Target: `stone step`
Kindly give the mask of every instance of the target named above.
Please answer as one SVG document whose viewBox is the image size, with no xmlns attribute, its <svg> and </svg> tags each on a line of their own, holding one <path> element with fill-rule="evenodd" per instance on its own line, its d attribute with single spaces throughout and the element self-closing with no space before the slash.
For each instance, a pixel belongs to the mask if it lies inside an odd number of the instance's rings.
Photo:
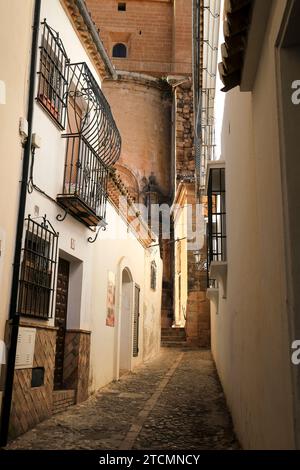
<svg viewBox="0 0 300 470">
<path fill-rule="evenodd" d="M 185 331 L 178 333 L 172 333 L 171 331 L 169 332 L 162 332 L 161 337 L 161 338 L 168 339 L 184 339 L 186 338 L 186 334 Z"/>
<path fill-rule="evenodd" d="M 176 328 L 162 328 L 161 332 L 163 336 L 164 335 L 185 335 L 185 329 L 183 328 L 178 329 Z"/>
<path fill-rule="evenodd" d="M 168 334 L 173 335 L 180 335 L 185 334 L 185 329 L 181 329 L 167 328 L 169 329 L 164 329 L 160 332 L 163 334 L 170 335 Z"/>
<path fill-rule="evenodd" d="M 175 348 L 184 348 L 188 346 L 188 345 L 186 341 L 174 341 L 170 342 L 162 341 L 161 343 L 161 347 L 165 347 L 170 348 L 174 347 Z"/>
<path fill-rule="evenodd" d="M 167 336 L 161 336 L 161 341 L 169 342 L 176 341 L 184 341 L 186 340 L 186 336 L 179 337 Z"/>
</svg>

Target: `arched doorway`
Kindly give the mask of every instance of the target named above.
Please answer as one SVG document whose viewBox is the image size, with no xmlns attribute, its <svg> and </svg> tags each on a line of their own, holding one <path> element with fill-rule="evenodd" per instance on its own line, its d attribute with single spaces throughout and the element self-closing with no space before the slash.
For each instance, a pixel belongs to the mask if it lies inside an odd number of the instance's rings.
<svg viewBox="0 0 300 470">
<path fill-rule="evenodd" d="M 120 375 L 124 371 L 131 370 L 131 360 L 132 338 L 132 319 L 133 297 L 133 280 L 130 272 L 126 267 L 122 272 L 122 289 L 121 298 L 120 321 L 120 337 L 119 360 L 119 365 Z"/>
</svg>

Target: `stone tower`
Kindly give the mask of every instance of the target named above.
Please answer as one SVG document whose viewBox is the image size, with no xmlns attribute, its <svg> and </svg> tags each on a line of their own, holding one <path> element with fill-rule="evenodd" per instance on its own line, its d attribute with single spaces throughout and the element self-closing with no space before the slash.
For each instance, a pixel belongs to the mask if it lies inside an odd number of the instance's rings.
<svg viewBox="0 0 300 470">
<path fill-rule="evenodd" d="M 181 183 L 188 185 L 188 203 L 195 203 L 194 192 L 195 158 L 193 143 L 193 95 L 191 85 L 192 63 L 192 0 L 129 0 L 125 1 L 111 0 L 86 0 L 87 5 L 100 36 L 117 71 L 118 80 L 106 80 L 103 84 L 103 90 L 110 104 L 122 137 L 122 153 L 116 169 L 122 178 L 135 201 L 143 203 L 167 203 L 170 207 L 178 198 L 178 192 L 182 187 Z M 175 271 L 177 246 L 171 223 L 171 240 L 161 240 L 161 249 L 164 266 L 162 310 L 162 327 L 171 326 L 176 320 L 174 313 L 176 309 L 176 284 Z M 179 290 L 189 292 L 189 286 L 199 286 L 187 278 L 194 277 L 193 261 L 190 254 L 186 254 L 186 276 L 180 277 L 182 285 Z M 193 338 L 198 335 L 193 320 L 191 329 Z M 188 315 L 188 294 L 185 300 Z"/>
</svg>

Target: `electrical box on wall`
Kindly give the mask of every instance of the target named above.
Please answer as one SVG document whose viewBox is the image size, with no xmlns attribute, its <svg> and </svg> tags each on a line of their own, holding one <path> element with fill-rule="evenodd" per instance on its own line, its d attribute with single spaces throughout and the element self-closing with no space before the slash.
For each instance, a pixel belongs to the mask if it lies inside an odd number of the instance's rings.
<svg viewBox="0 0 300 470">
<path fill-rule="evenodd" d="M 35 133 L 33 133 L 32 136 L 32 147 L 36 148 L 40 148 L 42 144 L 42 141 L 40 135 L 39 135 Z"/>
<path fill-rule="evenodd" d="M 36 329 L 34 328 L 20 327 L 18 336 L 16 357 L 15 368 L 18 369 L 33 368 L 34 351 L 35 347 Z"/>
</svg>

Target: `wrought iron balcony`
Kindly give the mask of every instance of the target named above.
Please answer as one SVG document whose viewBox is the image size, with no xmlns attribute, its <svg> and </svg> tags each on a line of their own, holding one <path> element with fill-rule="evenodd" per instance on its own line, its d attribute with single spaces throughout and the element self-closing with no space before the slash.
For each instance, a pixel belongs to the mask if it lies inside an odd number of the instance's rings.
<svg viewBox="0 0 300 470">
<path fill-rule="evenodd" d="M 105 220 L 106 205 L 107 197 L 107 188 L 108 168 L 101 160 L 86 140 L 84 136 L 69 136 L 67 143 L 67 155 L 65 163 L 64 182 L 63 193 L 57 196 L 58 200 L 70 213 L 88 226 L 97 226 L 100 222 Z"/>
<path fill-rule="evenodd" d="M 67 94 L 67 133 L 62 136 L 67 139 L 63 192 L 57 196 L 57 200 L 66 210 L 88 226 L 95 226 L 105 222 L 108 170 L 119 158 L 121 147 L 121 138 L 113 118 L 110 107 L 86 63 L 78 63 L 69 65 L 69 84 Z"/>
</svg>

